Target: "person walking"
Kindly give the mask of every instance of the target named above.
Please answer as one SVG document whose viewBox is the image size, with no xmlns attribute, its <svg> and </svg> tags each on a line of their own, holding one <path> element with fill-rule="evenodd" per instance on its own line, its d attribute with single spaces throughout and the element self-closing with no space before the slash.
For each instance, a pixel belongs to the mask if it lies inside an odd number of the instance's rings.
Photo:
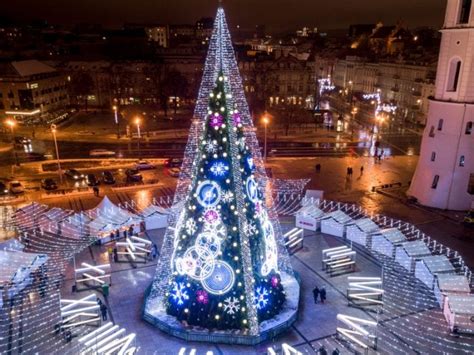
<svg viewBox="0 0 474 355">
<path fill-rule="evenodd" d="M 326 291 L 324 287 L 323 286 L 320 290 L 320 295 L 321 303 L 325 304 L 324 303 L 324 302 L 326 299 Z"/>
<path fill-rule="evenodd" d="M 314 303 L 317 304 L 318 302 L 318 298 L 320 291 L 318 287 L 316 285 L 315 287 L 312 292 L 313 292 Z"/>
<path fill-rule="evenodd" d="M 101 303 L 100 306 L 100 311 L 102 316 L 102 320 L 105 321 L 107 320 L 107 306 L 103 303 Z"/>
</svg>

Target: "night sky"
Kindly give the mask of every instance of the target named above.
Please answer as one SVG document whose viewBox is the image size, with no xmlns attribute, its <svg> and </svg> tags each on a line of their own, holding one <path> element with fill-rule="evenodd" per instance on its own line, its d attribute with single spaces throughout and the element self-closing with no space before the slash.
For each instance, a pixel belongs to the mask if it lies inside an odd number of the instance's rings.
<svg viewBox="0 0 474 355">
<path fill-rule="evenodd" d="M 380 20 L 387 24 L 395 24 L 400 18 L 408 27 L 423 26 L 441 27 L 447 0 L 283 0 L 224 0 L 224 6 L 231 25 L 239 24 L 245 28 L 257 24 L 266 24 L 269 31 L 288 30 L 304 25 L 315 26 L 325 29 L 346 28 L 353 23 L 373 23 Z M 126 22 L 183 23 L 193 23 L 202 16 L 214 16 L 218 0 L 53 0 L 16 0 L 4 2 L 1 7 L 2 15 L 16 20 L 27 21 L 33 18 L 45 19 L 52 23 L 68 24 L 80 22 L 95 23 L 117 27 Z"/>
</svg>

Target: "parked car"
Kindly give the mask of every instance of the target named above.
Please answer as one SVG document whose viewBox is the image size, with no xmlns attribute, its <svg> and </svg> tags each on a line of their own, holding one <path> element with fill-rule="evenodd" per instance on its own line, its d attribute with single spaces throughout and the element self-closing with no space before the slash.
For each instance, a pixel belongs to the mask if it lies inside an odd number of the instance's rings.
<svg viewBox="0 0 474 355">
<path fill-rule="evenodd" d="M 104 171 L 102 174 L 102 181 L 106 184 L 115 184 L 116 181 L 114 176 L 113 176 L 112 172 L 108 171 Z"/>
<path fill-rule="evenodd" d="M 135 169 L 140 170 L 146 170 L 155 169 L 156 167 L 155 165 L 145 160 L 138 160 L 135 165 Z"/>
<path fill-rule="evenodd" d="M 91 150 L 89 154 L 92 157 L 111 156 L 115 156 L 116 154 L 116 152 L 110 150 L 104 149 L 93 149 L 95 150 Z"/>
<path fill-rule="evenodd" d="M 179 177 L 179 176 L 181 169 L 182 168 L 176 167 L 172 167 L 174 168 L 169 168 L 168 171 L 169 175 L 173 177 Z"/>
<path fill-rule="evenodd" d="M 75 169 L 69 169 L 65 171 L 65 176 L 69 178 L 77 181 L 80 180 L 84 179 L 85 175 L 81 173 Z"/>
<path fill-rule="evenodd" d="M 50 178 L 46 178 L 46 179 L 41 180 L 41 187 L 45 190 L 55 190 L 58 188 L 57 184 L 55 180 Z"/>
<path fill-rule="evenodd" d="M 86 182 L 88 186 L 96 186 L 100 184 L 100 182 L 95 175 L 91 173 L 92 174 L 87 174 L 86 178 Z"/>
<path fill-rule="evenodd" d="M 20 194 L 25 192 L 23 185 L 18 181 L 12 181 L 10 184 L 10 192 L 14 194 Z"/>
<path fill-rule="evenodd" d="M 6 183 L 0 182 L 0 195 L 4 195 L 8 194 L 9 191 L 6 185 L 4 184 Z"/>
<path fill-rule="evenodd" d="M 143 181 L 143 177 L 137 169 L 127 169 L 125 173 L 127 182 L 141 182 Z"/>
<path fill-rule="evenodd" d="M 171 168 L 178 167 L 180 168 L 183 162 L 183 159 L 177 158 L 170 158 L 166 159 L 164 164 L 167 168 Z"/>
<path fill-rule="evenodd" d="M 29 144 L 31 143 L 31 139 L 28 138 L 23 136 L 17 136 L 14 138 L 16 146 L 17 145 L 22 145 Z"/>
</svg>

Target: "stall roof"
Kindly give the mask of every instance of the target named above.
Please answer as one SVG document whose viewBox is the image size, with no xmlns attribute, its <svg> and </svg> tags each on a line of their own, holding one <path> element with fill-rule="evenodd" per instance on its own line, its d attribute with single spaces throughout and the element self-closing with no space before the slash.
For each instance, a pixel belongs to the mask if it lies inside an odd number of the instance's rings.
<svg viewBox="0 0 474 355">
<path fill-rule="evenodd" d="M 323 216 L 324 215 L 324 211 L 323 211 L 316 206 L 314 205 L 308 205 L 301 207 L 296 213 L 297 215 L 308 216 L 314 218 L 319 218 Z"/>
<path fill-rule="evenodd" d="M 170 214 L 169 210 L 166 209 L 162 207 L 152 204 L 151 204 L 140 212 L 140 215 L 144 217 L 149 217 L 155 214 L 166 215 Z"/>
<path fill-rule="evenodd" d="M 379 234 L 380 234 L 393 244 L 400 243 L 406 241 L 406 237 L 405 236 L 399 229 L 395 228 L 388 228 L 380 231 Z"/>
<path fill-rule="evenodd" d="M 430 255 L 432 256 L 427 256 L 422 258 L 421 260 L 426 266 L 430 271 L 431 273 L 454 272 L 455 270 L 453 266 L 449 260 L 445 255 Z"/>
<path fill-rule="evenodd" d="M 420 240 L 414 240 L 416 241 L 411 241 L 403 243 L 402 246 L 406 252 L 410 257 L 425 256 L 427 256 L 431 254 L 431 252 L 424 242 Z"/>
<path fill-rule="evenodd" d="M 119 228 L 123 226 L 128 226 L 131 224 L 138 224 L 142 221 L 139 217 L 132 213 L 115 205 L 105 196 L 98 206 L 93 209 L 88 211 L 89 216 L 93 220 L 89 223 L 90 233 L 105 232 Z"/>
<path fill-rule="evenodd" d="M 23 252 L 19 251 L 14 251 L 0 250 L 0 283 L 7 282 L 13 278 L 15 274 L 20 268 L 25 267 L 31 268 L 31 272 L 37 268 L 46 262 L 47 256 L 42 254 L 28 253 Z"/>
<path fill-rule="evenodd" d="M 437 274 L 437 280 L 438 286 L 441 291 L 448 292 L 463 292 L 470 293 L 470 288 L 468 280 L 464 275 L 439 274 Z"/>
<path fill-rule="evenodd" d="M 369 233 L 378 231 L 379 230 L 379 226 L 369 218 L 360 218 L 362 219 L 355 220 L 354 225 L 355 225 L 363 232 Z"/>
<path fill-rule="evenodd" d="M 337 222 L 341 224 L 347 224 L 347 223 L 352 221 L 352 218 L 340 210 L 335 210 L 337 211 L 334 211 L 325 215 L 323 219 L 327 219 L 331 218 L 335 220 Z"/>
<path fill-rule="evenodd" d="M 454 313 L 457 314 L 474 315 L 474 295 L 448 295 L 448 302 L 450 310 Z"/>
</svg>

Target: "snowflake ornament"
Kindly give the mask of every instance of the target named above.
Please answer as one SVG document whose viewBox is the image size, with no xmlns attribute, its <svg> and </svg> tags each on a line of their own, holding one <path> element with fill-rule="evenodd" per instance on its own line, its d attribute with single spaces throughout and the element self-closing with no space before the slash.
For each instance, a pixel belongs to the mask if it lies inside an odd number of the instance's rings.
<svg viewBox="0 0 474 355">
<path fill-rule="evenodd" d="M 234 194 L 229 190 L 228 190 L 224 192 L 222 196 L 222 201 L 225 203 L 231 203 L 234 199 Z"/>
<path fill-rule="evenodd" d="M 222 238 L 226 236 L 226 230 L 225 226 L 221 223 L 216 223 L 210 224 L 212 223 L 208 223 L 204 224 L 204 232 L 207 232 L 217 236 L 220 238 Z"/>
<path fill-rule="evenodd" d="M 171 296 L 173 300 L 178 304 L 176 305 L 183 305 L 189 298 L 188 292 L 184 283 L 178 282 L 173 282 L 173 287 L 171 291 Z"/>
<path fill-rule="evenodd" d="M 264 287 L 263 286 L 259 286 L 255 291 L 254 298 L 254 302 L 258 310 L 260 310 L 264 308 L 268 305 L 269 301 L 269 297 L 268 299 L 269 294 L 268 290 Z"/>
<path fill-rule="evenodd" d="M 227 314 L 232 315 L 236 313 L 240 310 L 240 301 L 235 297 L 229 297 L 225 299 L 223 304 L 224 310 Z"/>
<path fill-rule="evenodd" d="M 245 221 L 243 226 L 244 232 L 247 236 L 251 236 L 256 234 L 257 233 L 257 229 L 254 223 L 250 221 Z"/>
<path fill-rule="evenodd" d="M 223 123 L 223 116 L 217 113 L 216 113 L 210 117 L 210 121 L 209 122 L 211 126 L 211 127 L 216 128 L 220 127 Z"/>
<path fill-rule="evenodd" d="M 194 234 L 196 232 L 197 228 L 196 222 L 192 218 L 188 218 L 185 224 L 185 226 L 186 232 L 190 235 Z"/>
<path fill-rule="evenodd" d="M 206 152 L 212 154 L 212 153 L 216 153 L 218 149 L 218 143 L 211 140 L 210 140 L 206 143 L 205 148 Z"/>
<path fill-rule="evenodd" d="M 216 162 L 211 166 L 210 171 L 217 177 L 223 177 L 228 172 L 229 168 L 225 163 L 221 162 Z"/>
</svg>

